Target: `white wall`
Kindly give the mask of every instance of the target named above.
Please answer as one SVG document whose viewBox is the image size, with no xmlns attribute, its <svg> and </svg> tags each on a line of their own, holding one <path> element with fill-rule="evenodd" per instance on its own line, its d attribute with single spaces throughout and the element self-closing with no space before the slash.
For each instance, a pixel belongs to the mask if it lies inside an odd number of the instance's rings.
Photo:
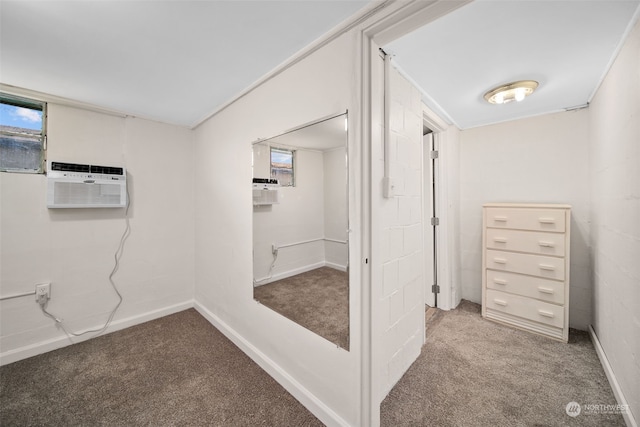
<svg viewBox="0 0 640 427">
<path fill-rule="evenodd" d="M 343 242 L 348 240 L 348 212 L 347 195 L 346 148 L 337 148 L 323 152 L 324 211 L 324 226 L 326 238 Z M 324 244 L 326 264 L 330 266 L 344 271 L 348 264 L 348 245 L 327 240 Z"/>
<path fill-rule="evenodd" d="M 254 301 L 252 297 L 252 241 L 251 142 L 348 109 L 351 117 L 359 117 L 357 63 L 358 42 L 354 31 L 341 36 L 256 88 L 207 121 L 196 129 L 196 244 L 196 307 L 318 416 L 326 423 L 359 425 L 361 392 L 360 351 L 360 286 L 350 286 L 350 352 L 340 349 L 322 338 Z M 359 161 L 355 136 L 349 134 L 350 174 L 356 174 Z M 359 283 L 359 264 L 351 262 L 350 283 Z"/>
<path fill-rule="evenodd" d="M 124 300 L 114 319 L 112 331 L 192 306 L 194 284 L 193 169 L 192 133 L 187 129 L 138 119 L 117 117 L 49 103 L 48 110 L 48 159 L 56 161 L 126 166 L 132 202 L 129 212 L 132 232 L 126 243 L 119 271 L 114 277 Z M 108 280 L 113 264 L 113 257 L 125 228 L 124 209 L 46 209 L 46 179 L 44 175 L 0 173 L 0 229 L 1 233 L 0 294 L 4 296 L 33 290 L 36 283 L 52 282 L 52 290 L 49 311 L 64 319 L 66 328 L 76 332 L 102 325 L 117 301 Z M 33 296 L 0 301 L 2 363 L 8 363 L 81 340 L 69 340 L 53 321 L 42 314 Z"/>
<path fill-rule="evenodd" d="M 253 234 L 254 278 L 261 284 L 269 283 L 270 267 L 273 262 L 272 245 L 283 245 L 315 239 L 323 239 L 325 232 L 324 209 L 323 155 L 320 151 L 296 149 L 295 156 L 295 187 L 279 187 L 279 204 L 253 207 Z M 274 280 L 301 273 L 323 265 L 325 258 L 323 240 L 279 249 L 276 263 L 271 273 Z M 256 177 L 270 178 L 270 150 L 268 146 L 254 145 L 254 173 Z"/>
<path fill-rule="evenodd" d="M 594 283 L 594 329 L 636 421 L 640 423 L 640 73 L 640 23 L 636 25 L 593 100 L 589 108 L 591 163 L 591 211 L 592 231 L 591 236 Z"/>
<path fill-rule="evenodd" d="M 571 242 L 570 327 L 586 330 L 592 319 L 592 298 L 591 263 L 588 250 L 589 234 L 589 187 L 588 110 L 559 113 L 460 131 L 460 230 L 462 298 L 481 303 L 481 247 L 482 203 L 493 202 L 566 203 L 572 205 Z"/>
<path fill-rule="evenodd" d="M 376 300 L 377 310 L 381 317 L 378 321 L 378 332 L 382 335 L 376 338 L 380 387 L 376 394 L 381 402 L 417 357 L 424 341 L 423 231 L 422 216 L 422 106 L 420 92 L 414 87 L 394 68 L 390 66 L 390 77 L 389 90 L 391 98 L 389 121 L 390 133 L 389 162 L 389 175 L 395 183 L 394 196 L 384 199 L 382 190 L 385 156 L 381 145 L 373 152 L 372 177 L 372 208 L 378 216 L 373 225 L 373 234 L 379 234 L 381 259 L 372 258 L 372 286 Z"/>
</svg>

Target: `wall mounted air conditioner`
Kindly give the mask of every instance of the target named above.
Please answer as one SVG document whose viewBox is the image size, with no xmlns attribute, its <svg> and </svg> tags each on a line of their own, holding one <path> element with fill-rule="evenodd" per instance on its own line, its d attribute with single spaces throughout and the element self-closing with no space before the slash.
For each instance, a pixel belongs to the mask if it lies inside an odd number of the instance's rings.
<svg viewBox="0 0 640 427">
<path fill-rule="evenodd" d="M 47 208 L 120 208 L 127 206 L 126 170 L 122 167 L 117 167 L 55 162 L 50 162 L 47 171 Z"/>
<path fill-rule="evenodd" d="M 279 194 L 278 189 L 280 186 L 277 179 L 273 179 L 253 178 L 253 205 L 256 206 L 270 205 L 279 203 Z"/>
</svg>

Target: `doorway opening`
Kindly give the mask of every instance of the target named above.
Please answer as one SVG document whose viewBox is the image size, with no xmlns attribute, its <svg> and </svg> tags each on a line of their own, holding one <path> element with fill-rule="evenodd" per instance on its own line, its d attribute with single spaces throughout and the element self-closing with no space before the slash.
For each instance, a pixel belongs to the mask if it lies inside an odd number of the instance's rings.
<svg viewBox="0 0 640 427">
<path fill-rule="evenodd" d="M 424 264 L 425 272 L 424 276 L 425 294 L 425 304 L 430 308 L 434 308 L 438 307 L 438 294 L 440 290 L 438 282 L 438 271 L 437 267 L 438 263 L 437 238 L 436 228 L 440 222 L 437 214 L 436 193 L 437 186 L 436 181 L 438 174 L 438 153 L 434 131 L 424 124 L 423 127 L 423 192 L 424 232 Z"/>
</svg>

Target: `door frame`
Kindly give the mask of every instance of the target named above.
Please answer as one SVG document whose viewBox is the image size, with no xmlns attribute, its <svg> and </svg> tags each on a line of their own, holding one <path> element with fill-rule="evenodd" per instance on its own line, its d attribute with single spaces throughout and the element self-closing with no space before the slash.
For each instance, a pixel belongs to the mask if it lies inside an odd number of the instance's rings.
<svg viewBox="0 0 640 427">
<path fill-rule="evenodd" d="M 379 215 L 374 202 L 380 189 L 372 180 L 372 166 L 377 160 L 372 149 L 381 143 L 380 127 L 382 122 L 383 97 L 379 96 L 383 83 L 375 80 L 380 47 L 433 21 L 463 6 L 473 0 L 409 0 L 405 2 L 386 0 L 371 15 L 362 19 L 356 37 L 360 46 L 355 59 L 360 67 L 361 75 L 360 85 L 361 113 L 357 131 L 360 138 L 361 168 L 360 172 L 361 208 L 361 241 L 361 273 L 360 362 L 360 424 L 375 427 L 380 425 L 380 404 L 379 395 L 381 379 L 379 361 L 379 354 L 381 350 L 379 319 L 383 316 L 376 292 L 381 286 L 379 275 L 372 274 L 372 266 L 380 257 L 380 239 L 373 229 Z M 444 153 L 457 153 L 457 128 L 449 126 L 430 110 L 423 110 L 423 116 L 430 129 L 437 131 L 438 142 Z M 449 198 L 449 180 L 441 176 L 438 202 L 443 209 L 439 232 L 440 241 L 454 237 L 452 233 L 456 209 L 452 210 L 445 203 Z M 442 284 L 451 283 L 453 274 L 442 275 L 450 265 L 457 265 L 448 261 L 454 244 L 449 244 L 439 249 L 447 261 L 438 266 L 438 275 L 443 279 Z M 452 308 L 452 294 L 444 285 L 442 289 L 443 308 Z M 456 143 L 454 147 L 447 147 L 449 140 Z M 452 168 L 446 167 L 450 175 Z M 447 186 L 442 188 L 445 181 Z"/>
<path fill-rule="evenodd" d="M 439 221 L 435 234 L 436 242 L 437 260 L 436 269 L 440 290 L 437 307 L 444 310 L 450 310 L 458 306 L 460 293 L 458 280 L 460 264 L 457 238 L 460 234 L 457 230 L 459 213 L 458 206 L 457 187 L 459 130 L 454 126 L 449 125 L 435 112 L 423 104 L 423 124 L 433 131 L 434 145 L 439 152 L 435 178 L 435 198 L 436 210 Z"/>
<path fill-rule="evenodd" d="M 432 158 L 431 151 L 437 151 L 436 143 L 433 132 L 429 127 L 429 132 L 423 134 L 422 147 L 422 200 L 423 214 L 422 218 L 423 228 L 424 289 L 425 301 L 425 305 L 431 307 L 437 307 L 437 295 L 433 291 L 433 285 L 437 283 L 437 251 L 435 247 L 437 240 L 435 234 L 435 227 L 431 222 L 431 218 L 438 216 L 437 209 L 434 198 L 436 194 L 434 190 L 436 170 L 436 158 Z"/>
</svg>

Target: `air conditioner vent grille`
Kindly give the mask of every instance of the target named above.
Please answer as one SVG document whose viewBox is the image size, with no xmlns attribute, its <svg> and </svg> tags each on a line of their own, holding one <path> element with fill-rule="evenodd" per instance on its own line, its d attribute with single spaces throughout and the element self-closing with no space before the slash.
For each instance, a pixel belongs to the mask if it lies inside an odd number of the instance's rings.
<svg viewBox="0 0 640 427">
<path fill-rule="evenodd" d="M 107 166 L 92 165 L 84 164 L 80 164 L 57 162 L 51 162 L 51 170 L 56 171 L 72 172 L 81 173 L 103 174 L 116 175 L 124 175 L 124 168 Z"/>
<path fill-rule="evenodd" d="M 91 165 L 91 173 L 100 174 L 122 175 L 123 175 L 123 168 L 114 167 L 102 166 Z"/>
<path fill-rule="evenodd" d="M 51 162 L 51 170 L 58 171 L 78 172 L 85 173 L 90 173 L 90 169 L 91 169 L 90 165 L 82 164 L 65 163 L 57 162 Z"/>
</svg>

